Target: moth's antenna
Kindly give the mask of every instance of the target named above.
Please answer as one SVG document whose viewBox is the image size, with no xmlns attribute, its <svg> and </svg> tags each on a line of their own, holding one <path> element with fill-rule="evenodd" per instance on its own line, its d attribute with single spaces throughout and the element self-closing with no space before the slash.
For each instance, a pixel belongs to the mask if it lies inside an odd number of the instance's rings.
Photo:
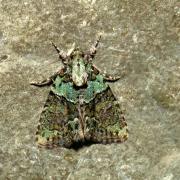
<svg viewBox="0 0 180 180">
<path fill-rule="evenodd" d="M 59 55 L 59 58 L 63 61 L 61 62 L 65 63 L 67 57 L 66 53 L 65 53 L 61 50 L 52 42 L 51 43 L 56 50 Z"/>
<path fill-rule="evenodd" d="M 94 45 L 96 49 L 98 47 L 101 37 L 101 36 L 100 34 L 96 42 L 95 41 L 95 45 Z"/>
<path fill-rule="evenodd" d="M 100 34 L 98 38 L 92 47 L 90 49 L 90 55 L 93 56 L 96 54 L 97 48 L 99 44 L 101 37 L 101 36 Z"/>
<path fill-rule="evenodd" d="M 75 43 L 73 43 L 71 49 L 67 52 L 67 56 L 70 56 L 75 49 L 76 46 Z"/>
</svg>

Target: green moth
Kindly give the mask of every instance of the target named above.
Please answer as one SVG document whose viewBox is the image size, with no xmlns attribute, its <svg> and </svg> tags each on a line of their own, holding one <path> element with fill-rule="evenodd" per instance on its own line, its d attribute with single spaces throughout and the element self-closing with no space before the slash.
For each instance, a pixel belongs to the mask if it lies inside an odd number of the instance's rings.
<svg viewBox="0 0 180 180">
<path fill-rule="evenodd" d="M 120 105 L 111 90 L 107 82 L 113 82 L 119 79 L 119 77 L 114 77 L 102 73 L 93 63 L 93 59 L 95 56 L 100 39 L 100 35 L 98 39 L 88 52 L 84 52 L 78 48 L 74 47 L 67 53 L 65 53 L 61 50 L 53 43 L 52 44 L 59 55 L 59 57 L 63 64 L 63 68 L 44 81 L 40 82 L 33 82 L 30 84 L 41 87 L 49 85 L 51 88 L 43 110 L 40 117 L 40 121 L 36 135 L 37 143 L 40 146 L 44 146 L 50 148 L 59 146 L 69 148 L 73 147 L 79 144 L 83 145 L 87 143 L 101 143 L 106 144 L 124 142 L 128 136 L 128 132 L 127 125 L 120 107 Z"/>
</svg>

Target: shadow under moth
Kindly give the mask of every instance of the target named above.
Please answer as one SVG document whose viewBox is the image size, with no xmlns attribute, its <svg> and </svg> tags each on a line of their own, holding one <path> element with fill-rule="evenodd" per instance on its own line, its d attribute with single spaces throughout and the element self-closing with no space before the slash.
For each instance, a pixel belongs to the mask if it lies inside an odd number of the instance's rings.
<svg viewBox="0 0 180 180">
<path fill-rule="evenodd" d="M 93 59 L 95 56 L 100 39 L 100 35 L 98 39 L 88 52 L 83 52 L 78 47 L 74 47 L 66 53 L 61 50 L 53 43 L 52 44 L 56 50 L 63 64 L 63 68 L 47 79 L 41 82 L 33 82 L 30 84 L 41 87 L 49 85 L 52 86 L 40 117 L 40 122 L 36 134 L 36 138 L 38 146 L 44 146 L 50 148 L 59 146 L 62 147 L 70 148 L 79 143 L 83 145 L 88 142 L 92 143 L 101 143 L 105 144 L 122 142 L 126 140 L 128 136 L 128 132 L 127 125 L 120 107 L 107 82 L 113 82 L 119 79 L 121 77 L 115 77 L 102 73 L 93 63 Z"/>
</svg>

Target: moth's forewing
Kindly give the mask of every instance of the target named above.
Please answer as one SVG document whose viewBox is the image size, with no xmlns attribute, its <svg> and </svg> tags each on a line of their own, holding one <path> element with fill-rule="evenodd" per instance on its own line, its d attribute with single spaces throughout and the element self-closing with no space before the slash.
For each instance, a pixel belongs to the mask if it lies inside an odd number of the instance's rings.
<svg viewBox="0 0 180 180">
<path fill-rule="evenodd" d="M 51 92 L 49 94 L 42 113 L 41 112 L 40 121 L 36 135 L 38 145 L 43 146 L 50 148 L 58 146 L 65 147 L 71 147 L 74 143 L 78 142 L 91 141 L 97 143 L 103 143 L 105 144 L 117 142 L 122 142 L 126 140 L 128 136 L 127 124 L 126 123 L 120 108 L 120 106 L 112 92 L 109 86 L 104 92 L 98 93 L 94 99 L 88 103 L 82 105 L 80 110 L 77 103 L 73 103 L 68 101 L 63 97 L 58 96 Z M 85 118 L 81 119 L 79 111 L 84 112 L 84 117 Z"/>
<path fill-rule="evenodd" d="M 110 88 L 109 86 L 106 90 L 96 95 L 96 96 L 93 101 L 90 102 L 86 109 L 86 113 L 88 108 L 89 107 L 93 108 L 93 114 L 92 111 L 89 111 L 89 117 L 87 112 L 85 127 L 85 136 L 87 139 L 97 143 L 102 143 L 106 144 L 116 142 L 122 142 L 126 140 L 128 136 L 127 124 L 126 123 L 123 115 L 121 111 L 120 105 L 117 101 Z"/>
<path fill-rule="evenodd" d="M 78 112 L 75 104 L 69 102 L 63 97 L 55 95 L 51 90 L 46 101 L 46 102 L 43 110 L 40 117 L 40 121 L 36 135 L 37 143 L 38 145 L 47 147 L 51 148 L 56 146 L 69 147 L 73 144 L 74 139 L 78 139 L 79 134 L 77 133 L 76 128 L 78 128 L 78 119 L 77 119 L 73 117 L 78 117 Z"/>
</svg>

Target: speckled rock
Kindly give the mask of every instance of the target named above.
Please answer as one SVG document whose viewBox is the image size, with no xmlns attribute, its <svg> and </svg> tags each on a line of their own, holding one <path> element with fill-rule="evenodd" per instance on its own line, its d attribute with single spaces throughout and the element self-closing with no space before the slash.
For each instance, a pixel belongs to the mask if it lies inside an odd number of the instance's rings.
<svg viewBox="0 0 180 180">
<path fill-rule="evenodd" d="M 179 44 L 180 32 L 180 3 L 176 0 L 167 1 L 143 0 L 132 1 L 128 0 L 76 0 L 45 0 L 37 1 L 33 0 L 15 1 L 0 0 L 0 130 L 0 179 L 19 180 L 29 179 L 38 180 L 57 180 L 61 179 L 76 180 L 89 180 L 93 179 L 112 180 L 120 179 L 125 180 L 180 180 L 180 86 L 179 82 L 180 76 L 180 48 Z M 58 148 L 50 150 L 38 148 L 35 143 L 35 133 L 39 118 L 48 92 L 48 88 L 39 89 L 29 85 L 29 81 L 46 78 L 61 66 L 57 56 L 49 41 L 53 41 L 59 46 L 67 50 L 74 42 L 86 50 L 94 40 L 100 31 L 103 35 L 102 41 L 95 62 L 97 66 L 111 74 L 124 74 L 123 78 L 111 86 L 118 99 L 125 110 L 126 117 L 130 132 L 128 141 L 122 144 L 100 145 L 93 145 L 82 148 L 77 151 L 72 149 Z"/>
</svg>

